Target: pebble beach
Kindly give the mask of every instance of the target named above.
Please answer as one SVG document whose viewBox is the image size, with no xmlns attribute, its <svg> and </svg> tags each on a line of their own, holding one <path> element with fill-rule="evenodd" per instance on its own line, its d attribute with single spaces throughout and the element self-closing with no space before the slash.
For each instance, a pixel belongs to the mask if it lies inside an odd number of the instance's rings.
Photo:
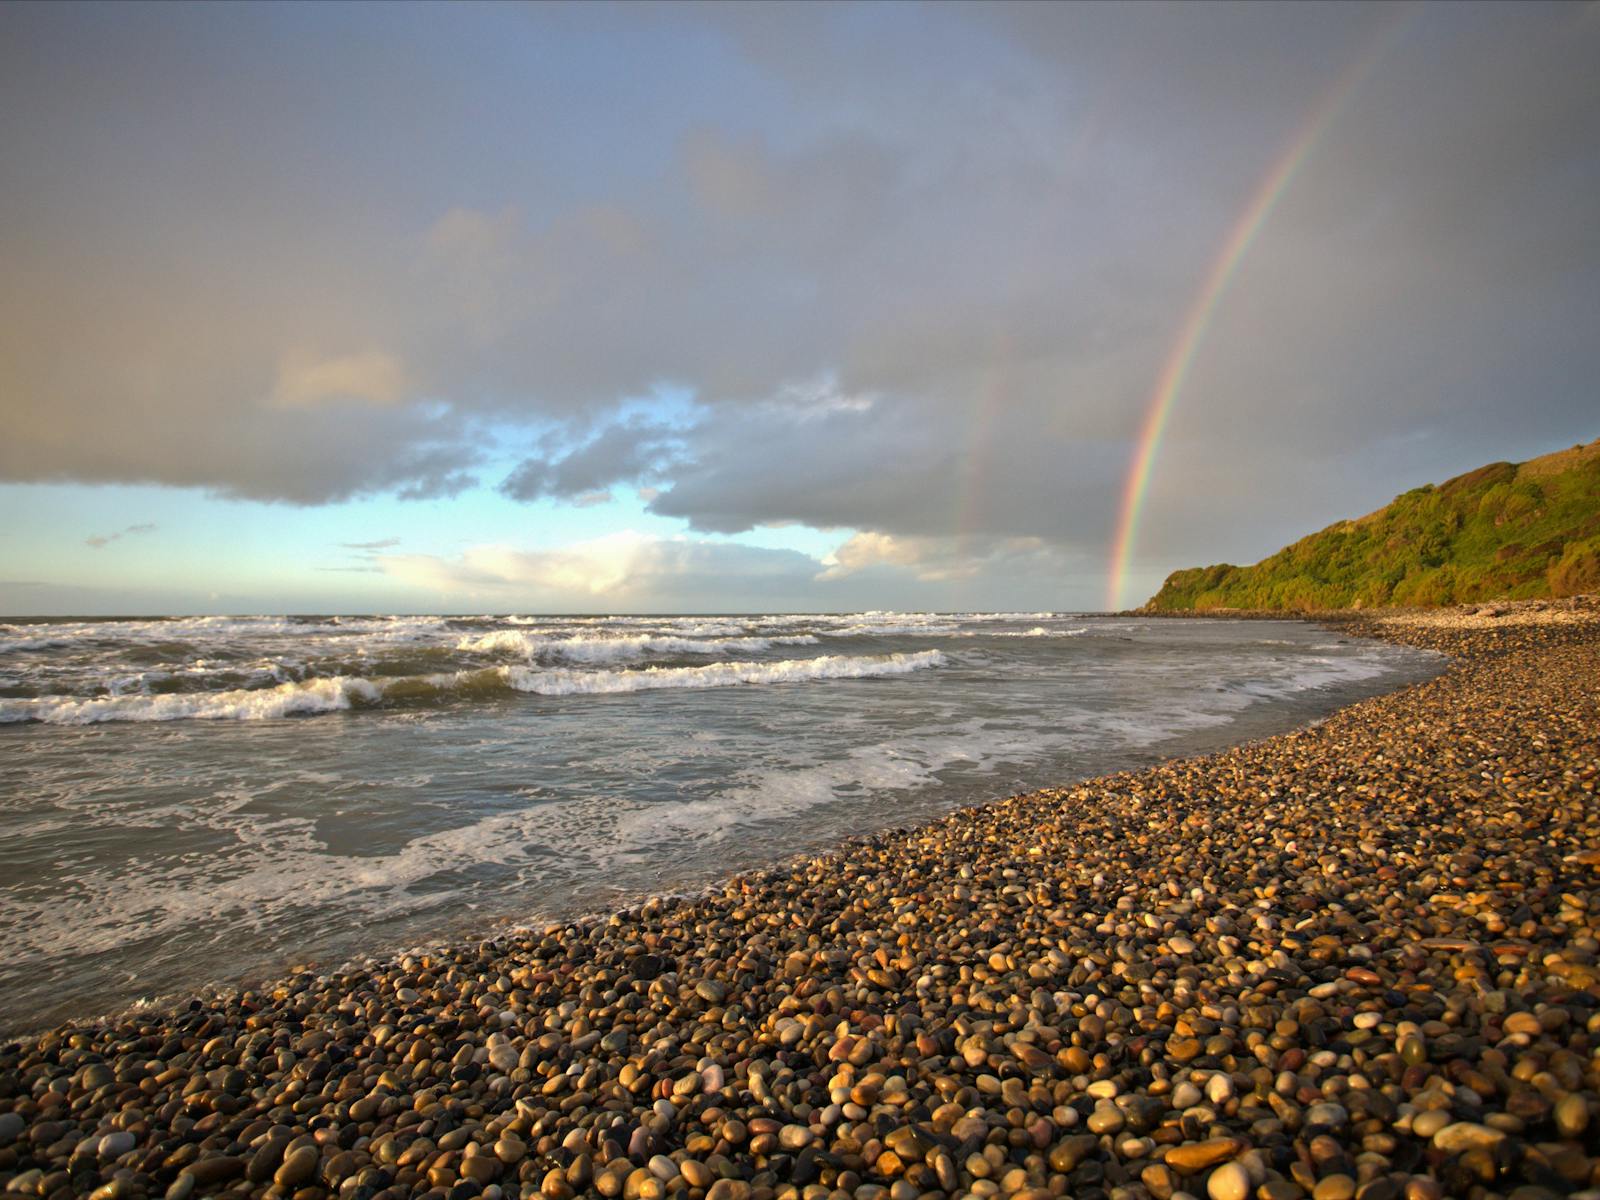
<svg viewBox="0 0 1600 1200">
<path fill-rule="evenodd" d="M 700 896 L 655 899 L 616 914 L 327 974 L 308 969 L 259 987 L 63 1028 L 0 1047 L 0 1182 L 7 1196 L 389 1198 L 621 1197 L 625 1200 L 898 1200 L 968 1197 L 1266 1200 L 1600 1197 L 1600 603 L 1585 600 L 1337 618 L 1339 631 L 1444 651 L 1452 660 L 1438 678 L 1347 707 L 1314 726 L 1224 752 L 1002 800 L 734 878 Z"/>
</svg>

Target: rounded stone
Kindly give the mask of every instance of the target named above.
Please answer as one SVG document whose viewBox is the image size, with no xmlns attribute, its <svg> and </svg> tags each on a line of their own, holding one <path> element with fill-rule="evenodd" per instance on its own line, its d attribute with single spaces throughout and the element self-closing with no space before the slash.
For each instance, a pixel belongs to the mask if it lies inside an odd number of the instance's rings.
<svg viewBox="0 0 1600 1200">
<path fill-rule="evenodd" d="M 1238 1162 L 1229 1162 L 1214 1170 L 1207 1180 L 1207 1194 L 1211 1200 L 1248 1200 L 1252 1189 L 1252 1182 L 1248 1171 Z"/>
<path fill-rule="evenodd" d="M 108 1134 L 101 1138 L 97 1146 L 98 1153 L 101 1158 L 109 1160 L 118 1158 L 132 1150 L 138 1142 L 133 1134 L 125 1131 L 117 1131 Z"/>
<path fill-rule="evenodd" d="M 709 1187 L 713 1181 L 713 1176 L 708 1167 L 694 1159 L 685 1159 L 679 1166 L 679 1172 L 685 1181 L 690 1187 L 703 1189 Z"/>
<path fill-rule="evenodd" d="M 695 989 L 697 995 L 702 999 L 713 1005 L 719 1005 L 725 1000 L 727 993 L 727 986 L 719 981 L 707 979 L 699 982 Z"/>
<path fill-rule="evenodd" d="M 1451 1123 L 1451 1114 L 1446 1110 L 1430 1110 L 1416 1115 L 1412 1122 L 1412 1132 L 1417 1137 L 1430 1140 L 1442 1129 Z"/>
<path fill-rule="evenodd" d="M 1324 1102 L 1313 1104 L 1305 1111 L 1304 1120 L 1307 1125 L 1342 1129 L 1349 1121 L 1349 1113 L 1342 1105 Z"/>
<path fill-rule="evenodd" d="M 1561 1098 L 1555 1106 L 1553 1116 L 1558 1130 L 1563 1137 L 1575 1139 L 1581 1136 L 1588 1127 L 1590 1120 L 1588 1105 L 1583 1096 L 1573 1093 L 1569 1093 Z"/>
<path fill-rule="evenodd" d="M 1113 1105 L 1103 1103 L 1091 1113 L 1086 1123 L 1089 1130 L 1096 1134 L 1116 1133 L 1122 1130 L 1126 1122 L 1124 1114 Z"/>
<path fill-rule="evenodd" d="M 1171 1108 L 1181 1111 L 1192 1108 L 1200 1104 L 1204 1097 L 1199 1087 L 1186 1080 L 1175 1087 L 1170 1095 Z"/>
<path fill-rule="evenodd" d="M 301 1146 L 289 1153 L 278 1168 L 273 1177 L 275 1184 L 291 1192 L 310 1183 L 314 1177 L 320 1158 L 320 1149 L 315 1146 Z"/>
<path fill-rule="evenodd" d="M 1216 1138 L 1201 1142 L 1187 1143 L 1169 1148 L 1165 1155 L 1165 1163 L 1183 1175 L 1196 1174 L 1237 1156 L 1242 1146 L 1240 1142 L 1231 1138 Z"/>
<path fill-rule="evenodd" d="M 664 1155 L 658 1154 L 651 1157 L 647 1165 L 651 1174 L 661 1181 L 666 1182 L 676 1178 L 680 1174 L 677 1164 L 670 1158 Z"/>
<path fill-rule="evenodd" d="M 1441 1128 L 1433 1137 L 1433 1146 L 1446 1153 L 1461 1154 L 1476 1150 L 1495 1150 L 1506 1140 L 1507 1135 L 1503 1131 L 1472 1122 L 1458 1122 Z"/>
</svg>

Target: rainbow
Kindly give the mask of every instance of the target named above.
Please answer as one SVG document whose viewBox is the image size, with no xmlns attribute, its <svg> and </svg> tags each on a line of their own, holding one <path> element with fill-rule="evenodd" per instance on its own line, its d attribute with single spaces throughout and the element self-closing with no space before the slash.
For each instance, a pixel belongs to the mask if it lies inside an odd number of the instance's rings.
<svg viewBox="0 0 1600 1200">
<path fill-rule="evenodd" d="M 1106 599 L 1108 610 L 1119 609 L 1151 474 L 1165 428 L 1216 309 L 1246 254 L 1313 149 L 1421 6 L 1409 6 L 1387 24 L 1371 46 L 1352 63 L 1318 103 L 1279 158 L 1256 186 L 1243 213 L 1233 226 L 1185 316 L 1149 398 L 1124 486 L 1111 552 Z"/>
</svg>

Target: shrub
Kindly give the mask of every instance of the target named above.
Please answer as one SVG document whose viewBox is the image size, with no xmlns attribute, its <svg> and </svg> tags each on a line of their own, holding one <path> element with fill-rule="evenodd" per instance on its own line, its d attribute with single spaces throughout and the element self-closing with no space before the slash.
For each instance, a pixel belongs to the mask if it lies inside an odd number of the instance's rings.
<svg viewBox="0 0 1600 1200">
<path fill-rule="evenodd" d="M 1600 591 L 1600 538 L 1569 544 L 1561 558 L 1547 571 L 1551 594 L 1557 598 Z"/>
</svg>

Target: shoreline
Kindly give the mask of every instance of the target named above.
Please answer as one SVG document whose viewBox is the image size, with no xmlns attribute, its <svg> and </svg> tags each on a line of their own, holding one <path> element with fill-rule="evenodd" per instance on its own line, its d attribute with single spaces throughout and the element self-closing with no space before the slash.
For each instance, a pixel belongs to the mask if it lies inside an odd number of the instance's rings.
<svg viewBox="0 0 1600 1200">
<path fill-rule="evenodd" d="M 995 801 L 732 878 L 698 896 L 651 900 L 622 913 L 325 976 L 303 974 L 180 1009 L 144 1009 L 0 1046 L 0 1184 L 26 1195 L 494 1196 L 599 1194 L 748 1200 L 845 1194 L 875 1200 L 951 1195 L 1297 1196 L 1563 1195 L 1600 1186 L 1600 1163 L 1585 1150 L 1600 1122 L 1600 973 L 1596 761 L 1600 756 L 1600 611 L 1547 601 L 1494 615 L 1316 614 L 1298 618 L 1452 654 L 1440 676 L 1339 709 L 1315 725 L 1218 752 Z"/>
<path fill-rule="evenodd" d="M 578 830 L 570 851 L 533 808 L 511 823 L 532 847 L 541 841 L 554 851 L 558 878 L 530 870 L 520 887 L 451 876 L 459 895 L 439 905 L 427 891 L 380 900 L 384 876 L 446 869 L 459 849 L 452 834 L 445 857 L 407 855 L 405 837 L 379 824 L 369 847 L 379 860 L 352 856 L 336 820 L 326 839 L 327 858 L 242 854 L 241 870 L 284 863 L 265 881 L 263 915 L 221 912 L 203 887 L 184 897 L 162 886 L 161 855 L 125 880 L 132 893 L 159 902 L 148 921 L 173 936 L 153 938 L 143 921 L 112 922 L 122 897 L 93 871 L 85 885 L 112 902 L 102 909 L 75 902 L 86 924 L 79 928 L 44 911 L 45 926 L 11 923 L 13 955 L 0 963 L 0 1044 L 53 1028 L 259 985 L 299 969 L 326 972 L 614 911 L 655 895 L 694 895 L 734 874 L 831 848 L 873 829 L 914 825 L 992 799 L 1216 751 L 1296 728 L 1349 704 L 1439 671 L 1441 656 L 1333 634 L 1307 623 L 1223 621 L 1182 629 L 1165 622 L 1111 620 L 1059 622 L 1057 632 L 1099 625 L 1099 638 L 1040 640 L 1039 667 L 1062 674 L 1055 685 L 1022 687 L 1022 708 L 1007 703 L 1017 679 L 997 675 L 986 642 L 973 665 L 958 656 L 951 686 L 942 672 L 922 676 L 932 721 L 890 696 L 886 708 L 875 685 L 848 685 L 855 720 L 912 723 L 907 740 L 883 726 L 870 749 L 837 747 L 810 738 L 774 744 L 770 760 L 752 738 L 741 753 L 722 752 L 730 805 L 704 802 L 719 777 L 702 772 L 693 790 L 674 794 L 639 774 L 624 792 L 622 812 L 633 809 L 614 841 Z M 208 745 L 255 737 L 282 752 L 296 735 L 348 747 L 348 763 L 324 752 L 301 776 L 384 779 L 409 773 L 365 754 L 366 746 L 404 718 L 366 713 L 313 723 L 272 722 L 257 731 L 247 724 L 141 726 L 115 723 L 78 731 L 29 726 L 13 742 L 24 766 L 30 742 L 74 741 L 143 758 L 148 743 L 189 731 Z M 834 691 L 761 688 L 690 696 L 686 704 L 711 710 L 705 723 L 686 713 L 673 722 L 698 753 L 718 748 L 718 709 L 743 721 L 775 707 L 800 713 L 827 709 Z M 588 784 L 578 774 L 546 793 L 541 769 L 495 775 L 501 785 L 536 784 L 555 804 L 548 817 L 571 829 L 567 813 L 586 806 L 598 820 L 617 817 L 582 798 L 605 784 L 605 772 Z M 473 830 L 472 801 L 494 801 L 472 759 L 441 760 L 420 751 L 407 762 L 416 772 L 442 766 L 445 786 L 469 801 L 449 828 Z M 1118 671 L 1101 658 L 1139 650 L 1123 638 L 1174 645 L 1170 652 L 1135 656 L 1153 665 L 1174 654 L 1172 676 L 1121 685 L 1126 709 L 1095 695 L 1118 689 Z M 514 744 L 535 703 L 518 705 L 510 728 L 495 710 L 443 705 L 449 717 L 421 736 L 436 738 L 463 713 L 484 713 L 484 733 Z M 318 907 L 274 886 L 288 863 L 350 918 L 318 920 Z M 330 798 L 323 786 L 291 783 L 275 812 L 325 815 Z M 236 832 L 248 852 L 259 831 L 202 801 L 195 814 Z M 368 788 L 382 810 L 404 823 L 415 794 Z M 372 904 L 336 886 L 344 870 L 375 875 Z M 617 716 L 603 700 L 586 745 L 606 767 L 604 728 Z M 798 762 L 845 789 L 827 797 L 805 773 L 790 780 L 776 763 Z M 691 803 L 663 806 L 661 828 L 626 793 Z M 1024 675 L 1035 671 L 1032 639 L 992 643 L 1000 651 L 1021 650 Z M 118 830 L 91 810 L 84 829 L 114 840 Z M 35 810 L 26 776 L 12 772 L 25 811 Z M 992 734 L 971 720 L 980 710 L 1013 734 Z M 1196 671 L 1182 645 L 1198 644 L 1211 665 Z M 492 839 L 459 857 L 501 858 Z M 155 769 L 181 789 L 182 762 Z M 204 871 L 231 895 L 227 873 Z M 1179 678 L 1200 689 L 1191 707 Z M 884 648 L 916 648 L 924 639 L 913 637 Z M 617 861 L 615 873 L 592 869 L 607 857 Z M 1238 641 L 1242 658 L 1215 650 Z M 56 751 L 57 774 L 73 762 Z M 927 644 L 964 649 L 940 637 Z M 197 918 L 179 928 L 179 910 Z M 60 883 L 71 899 L 75 876 Z M 530 859 L 507 846 L 506 859 Z"/>
</svg>

